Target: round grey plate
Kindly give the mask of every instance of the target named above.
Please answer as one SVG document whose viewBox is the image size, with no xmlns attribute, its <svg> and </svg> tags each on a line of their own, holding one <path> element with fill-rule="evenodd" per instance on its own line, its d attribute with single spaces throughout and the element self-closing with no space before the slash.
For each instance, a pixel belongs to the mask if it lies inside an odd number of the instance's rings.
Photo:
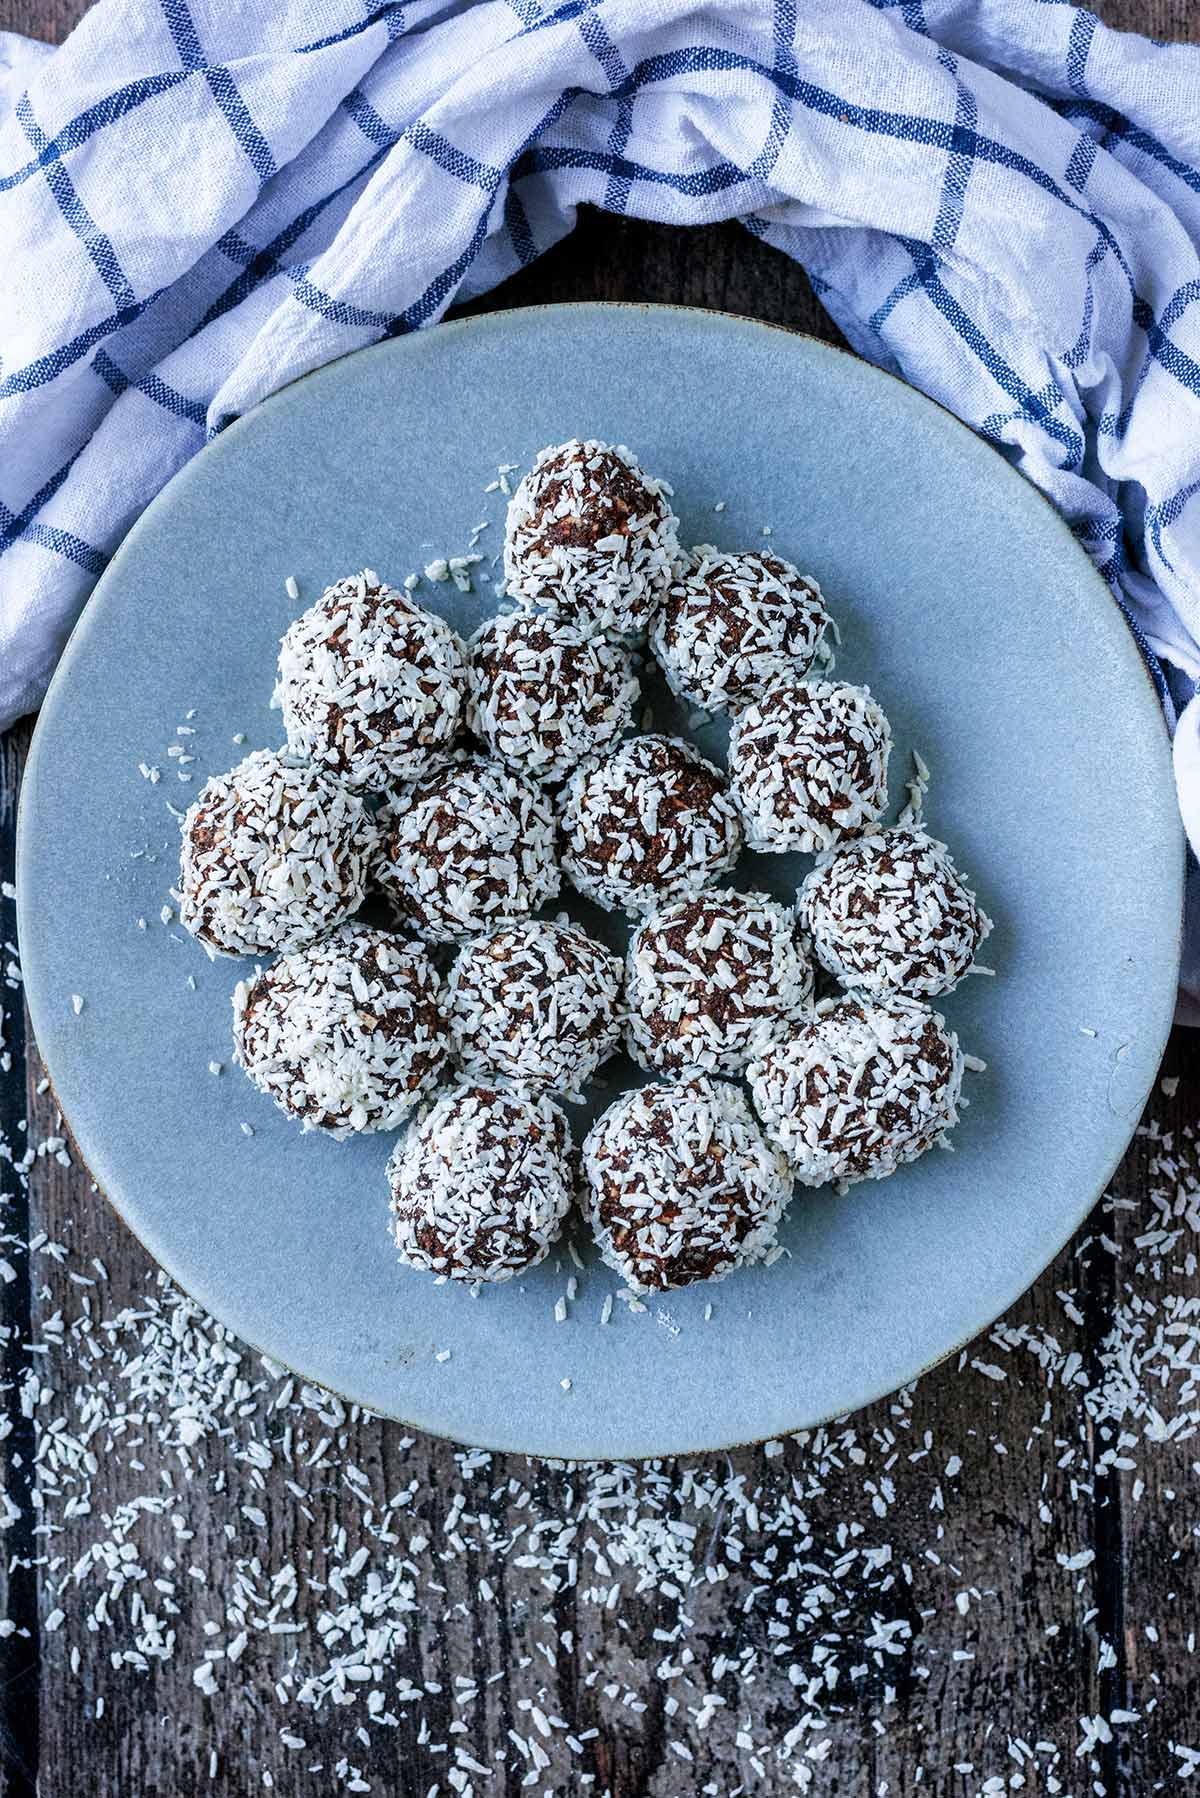
<svg viewBox="0 0 1200 1798">
<path fill-rule="evenodd" d="M 894 1389 L 986 1326 L 1033 1280 L 1083 1217 L 1121 1156 L 1155 1074 L 1172 1013 L 1179 945 L 1182 857 L 1166 736 L 1149 679 L 1111 596 L 1063 524 L 1028 484 L 966 429 L 906 387 L 836 350 L 756 323 L 686 310 L 585 305 L 484 316 L 362 352 L 299 381 L 230 429 L 175 479 L 126 540 L 74 634 L 45 704 L 28 768 L 20 824 L 20 922 L 25 974 L 37 1037 L 67 1118 L 101 1188 L 168 1273 L 252 1345 L 371 1408 L 465 1442 L 564 1457 L 638 1456 L 710 1449 L 806 1427 Z M 997 978 L 971 977 L 943 1005 L 968 1050 L 982 1058 L 955 1148 L 844 1198 L 798 1191 L 784 1227 L 785 1259 L 600 1321 L 602 1302 L 620 1283 L 585 1250 L 582 1273 L 565 1256 L 480 1297 L 399 1268 L 386 1230 L 385 1137 L 340 1144 L 299 1132 L 230 1066 L 230 993 L 246 964 L 210 962 L 163 911 L 177 873 L 177 820 L 205 777 L 281 734 L 269 705 L 277 640 L 296 609 L 283 584 L 293 574 L 307 603 L 333 578 L 369 565 L 394 582 L 477 539 L 489 557 L 500 549 L 504 503 L 496 471 L 572 434 L 623 440 L 674 484 L 686 540 L 773 548 L 818 575 L 844 636 L 838 672 L 872 685 L 896 727 L 893 790 L 899 805 L 914 746 L 933 769 L 926 817 L 971 874 L 997 927 L 984 952 Z M 495 608 L 490 585 L 466 595 L 423 581 L 419 596 L 466 629 Z M 737 876 L 791 894 L 805 861 L 763 858 Z M 560 1324 L 554 1306 L 574 1272 L 578 1290 Z M 652 693 L 659 726 L 687 724 Z"/>
</svg>

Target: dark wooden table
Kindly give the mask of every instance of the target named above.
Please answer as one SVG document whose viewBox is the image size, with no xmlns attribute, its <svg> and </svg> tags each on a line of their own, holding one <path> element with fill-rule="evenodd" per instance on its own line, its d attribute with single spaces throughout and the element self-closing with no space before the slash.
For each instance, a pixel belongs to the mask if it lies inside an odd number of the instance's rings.
<svg viewBox="0 0 1200 1798">
<path fill-rule="evenodd" d="M 0 988 L 12 1070 L 0 1090 L 0 1144 L 43 1147 L 26 1179 L 0 1163 L 5 1601 L 0 1650 L 2 1791 L 51 1798 L 330 1793 L 683 1795 L 809 1791 L 857 1798 L 1012 1791 L 1137 1798 L 1200 1766 L 1197 1386 L 1200 1060 L 1197 1037 L 1177 1031 L 1142 1133 L 1080 1236 L 994 1332 L 910 1390 L 814 1437 L 728 1455 L 638 1468 L 572 1469 L 474 1453 L 362 1416 L 268 1368 L 167 1287 L 67 1148 L 13 985 Z M 733 226 L 680 232 L 586 214 L 570 241 L 485 302 L 502 306 L 599 295 L 722 307 L 834 336 L 798 269 Z M 1111 0 L 1109 20 L 1167 36 L 1200 35 L 1190 0 Z M 11 880 L 13 818 L 28 726 L 0 743 L 0 878 Z M 80 9 L 73 0 L 6 0 L 0 24 L 59 38 Z M 0 940 L 12 939 L 12 908 L 0 899 Z"/>
</svg>

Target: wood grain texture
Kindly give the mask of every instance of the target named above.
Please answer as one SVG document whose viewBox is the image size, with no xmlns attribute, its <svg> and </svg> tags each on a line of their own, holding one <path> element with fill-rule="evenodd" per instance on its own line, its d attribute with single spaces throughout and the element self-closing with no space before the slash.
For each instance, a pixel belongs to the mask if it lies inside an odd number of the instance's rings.
<svg viewBox="0 0 1200 1798">
<path fill-rule="evenodd" d="M 248 1393 L 182 1453 L 166 1387 L 143 1391 L 135 1357 L 105 1353 L 85 1380 L 86 1330 L 71 1361 L 53 1346 L 90 1305 L 105 1343 L 139 1343 L 156 1297 L 154 1268 L 79 1167 L 42 1158 L 4 1229 L 66 1246 L 66 1259 L 36 1249 L 0 1289 L 9 1342 L 2 1374 L 10 1431 L 0 1444 L 4 1484 L 22 1513 L 4 1535 L 3 1596 L 16 1632 L 0 1638 L 0 1790 L 7 1794 L 244 1798 L 266 1788 L 308 1798 L 360 1784 L 405 1798 L 450 1793 L 455 1744 L 493 1772 L 468 1776 L 470 1791 L 656 1798 L 808 1790 L 834 1798 L 968 1794 L 1020 1775 L 1026 1790 L 1141 1798 L 1180 1771 L 1173 1743 L 1200 1743 L 1200 1681 L 1189 1641 L 1196 1613 L 1195 1441 L 1187 1429 L 1148 1448 L 1143 1425 L 1091 1412 L 1081 1397 L 1112 1385 L 1110 1343 L 1150 1295 L 1149 1338 L 1171 1302 L 1200 1301 L 1188 1240 L 1141 1249 L 1158 1190 L 1173 1190 L 1160 1133 L 1183 1134 L 1200 1115 L 1200 1043 L 1176 1032 L 1165 1066 L 1180 1084 L 1150 1106 L 1161 1140 L 1137 1139 L 1113 1186 L 1118 1208 L 1102 1208 L 991 1339 L 821 1439 L 626 1473 L 622 1487 L 642 1545 L 675 1526 L 696 1531 L 681 1576 L 666 1556 L 645 1588 L 606 1526 L 593 1475 L 501 1456 L 477 1457 L 332 1405 L 297 1417 L 250 1354 L 237 1364 Z M 835 337 L 799 270 L 733 225 L 677 231 L 585 213 L 570 240 L 475 309 L 597 296 L 722 307 Z M 329 1703 L 316 1715 L 296 1704 L 291 1666 L 320 1667 L 315 1621 L 361 1546 L 372 1569 L 399 1551 L 412 1569 L 392 1675 L 426 1689 L 420 1703 L 393 1702 L 397 1722 L 355 1737 L 361 1706 Z M 71 1416 L 102 1377 L 116 1427 L 94 1436 L 87 1510 L 67 1517 L 71 1473 L 33 1465 L 51 1416 Z M 130 1551 L 111 1612 L 126 1619 L 131 1591 L 176 1637 L 170 1658 L 122 1661 L 137 1632 L 95 1610 L 105 1579 L 71 1572 L 120 1536 Z M 249 1628 L 246 1649 L 207 1697 L 192 1677 L 213 1645 L 236 1640 L 238 1615 L 270 1615 L 270 1575 L 295 1567 L 302 1636 Z M 2 1089 L 0 1130 L 38 1143 L 59 1127 L 33 1051 L 23 1080 Z M 1105 6 L 1110 21 L 1165 36 L 1200 36 L 1200 18 L 1186 0 Z M 3 0 L 0 25 L 58 39 L 82 9 L 68 0 Z M 27 730 L 0 746 L 0 878 L 10 879 L 13 811 Z M 1080 1756 L 1081 1717 L 1143 1714 Z M 808 1713 L 821 1719 L 785 1760 L 777 1747 Z M 840 1676 L 816 1701 L 810 1688 L 827 1655 Z M 509 1733 L 541 1742 L 547 1764 L 533 1767 Z M 86 1290 L 70 1277 L 96 1258 L 107 1272 Z M 30 1398 L 28 1343 L 48 1391 Z M 896 1624 L 902 1653 L 874 1646 Z M 29 1503 L 39 1481 L 50 1494 L 41 1513 Z"/>
</svg>

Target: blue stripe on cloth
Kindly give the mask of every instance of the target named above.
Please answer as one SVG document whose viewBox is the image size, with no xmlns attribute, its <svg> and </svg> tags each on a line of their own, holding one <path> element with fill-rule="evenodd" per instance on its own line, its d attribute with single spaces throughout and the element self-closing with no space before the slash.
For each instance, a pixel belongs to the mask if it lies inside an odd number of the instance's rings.
<svg viewBox="0 0 1200 1798">
<path fill-rule="evenodd" d="M 1161 661 L 1151 647 L 1120 589 L 1110 581 L 1110 586 L 1113 596 L 1138 647 L 1161 702 L 1165 705 L 1170 703 L 1170 689 Z"/>
<path fill-rule="evenodd" d="M 1079 367 L 1091 351 L 1091 335 L 1095 305 L 1095 290 L 1091 275 L 1108 254 L 1108 245 L 1099 235 L 1085 261 L 1084 270 L 1086 288 L 1083 313 L 1079 332 L 1074 343 L 1060 358 L 1067 368 Z"/>
<path fill-rule="evenodd" d="M 306 208 L 261 249 L 255 249 L 234 231 L 226 232 L 213 248 L 241 266 L 243 271 L 210 306 L 205 315 L 191 331 L 188 337 L 195 337 L 208 325 L 238 304 L 259 285 L 279 274 L 301 278 L 301 271 L 287 269 L 279 259 L 311 226 L 329 206 L 343 197 L 352 187 L 368 178 L 386 154 L 389 146 L 385 145 L 343 184 Z"/>
<path fill-rule="evenodd" d="M 1193 279 L 1182 285 L 1175 291 L 1160 317 L 1160 324 L 1164 329 L 1177 322 L 1186 310 L 1200 298 L 1200 279 Z"/>
<path fill-rule="evenodd" d="M 366 329 L 378 330 L 387 338 L 404 335 L 420 328 L 432 318 L 457 286 L 486 241 L 491 204 L 490 200 L 483 209 L 471 238 L 463 252 L 431 282 L 419 299 L 399 314 L 390 315 L 357 306 L 326 293 L 305 278 L 297 278 L 300 271 L 293 271 L 293 296 L 302 304 L 330 321 Z"/>
<path fill-rule="evenodd" d="M 366 328 L 380 329 L 385 337 L 392 338 L 420 329 L 434 316 L 459 284 L 487 239 L 491 200 L 483 209 L 471 238 L 463 252 L 431 282 L 419 299 L 400 314 L 391 316 L 352 306 L 325 293 L 307 280 L 296 281 L 293 295 L 308 308 L 329 319 Z"/>
<path fill-rule="evenodd" d="M 992 138 L 977 133 L 966 135 L 952 122 L 921 115 L 860 106 L 835 93 L 781 69 L 771 69 L 747 55 L 710 46 L 698 46 L 645 58 L 631 73 L 627 86 L 636 92 L 656 82 L 679 79 L 687 74 L 746 71 L 772 82 L 803 107 L 860 131 L 941 148 L 951 153 L 969 148 L 975 156 L 1021 175 L 1103 229 L 1102 223 L 1073 200 L 1053 178 L 1025 155 Z M 679 191 L 695 191 L 683 185 Z M 698 191 L 714 191 L 707 186 Z"/>
<path fill-rule="evenodd" d="M 990 413 L 981 420 L 979 427 L 981 434 L 993 442 L 1004 451 L 1012 447 L 1006 433 L 1009 426 L 1017 421 L 1029 421 L 1032 416 L 1030 407 L 1019 403 L 1016 407 L 1000 412 Z M 1052 410 L 1065 402 L 1066 397 L 1060 385 L 1052 380 L 1032 392 L 1032 404 Z"/>
<path fill-rule="evenodd" d="M 1133 307 L 1134 321 L 1144 333 L 1151 353 L 1164 369 L 1191 392 L 1200 395 L 1200 364 L 1171 341 L 1155 318 L 1147 302 L 1136 296 Z"/>
<path fill-rule="evenodd" d="M 181 61 L 187 70 L 202 69 L 205 65 L 205 60 L 193 20 L 185 0 L 160 0 L 161 9 Z"/>
<path fill-rule="evenodd" d="M 1148 339 L 1146 354 L 1123 407 L 1116 413 L 1107 412 L 1102 414 L 1097 426 L 1098 435 L 1118 441 L 1124 437 L 1131 423 L 1138 396 L 1151 368 L 1157 359 L 1155 343 Z M 1163 331 L 1178 320 L 1195 300 L 1200 297 L 1200 281 L 1193 280 L 1178 288 L 1164 309 L 1159 329 Z M 1135 295 L 1134 313 L 1136 322 L 1139 303 Z"/>
<path fill-rule="evenodd" d="M 491 204 L 492 200 L 482 209 L 472 238 L 460 256 L 434 280 L 416 302 L 390 326 L 387 335 L 392 336 L 424 326 L 435 316 L 460 282 L 487 239 Z M 534 125 L 514 154 L 514 168 L 532 158 L 534 144 L 560 117 L 570 103 L 573 96 L 569 90 L 561 94 Z"/>
<path fill-rule="evenodd" d="M 122 394 L 130 385 L 129 379 L 116 365 L 102 348 L 93 356 L 91 366 L 110 389 L 115 396 Z"/>
<path fill-rule="evenodd" d="M 263 185 L 278 171 L 269 145 L 253 118 L 228 68 L 219 64 L 210 64 L 205 57 L 195 23 L 185 0 L 158 0 L 181 62 L 187 70 L 202 70 L 208 86 L 233 135 Z"/>
<path fill-rule="evenodd" d="M 696 197 L 713 195 L 745 183 L 748 177 L 745 171 L 727 162 L 716 164 L 707 169 L 680 175 L 668 170 L 654 169 L 604 152 L 583 150 L 564 146 L 535 146 L 528 154 L 528 168 L 539 173 L 551 172 L 561 168 L 589 169 L 612 176 L 616 174 L 631 182 L 635 180 L 663 186 L 673 191 Z"/>
<path fill-rule="evenodd" d="M 613 44 L 602 21 L 594 12 L 584 16 L 579 28 L 583 41 L 602 69 L 612 89 L 618 88 L 628 75 L 625 63 Z"/>
<path fill-rule="evenodd" d="M 0 557 L 20 538 L 39 510 L 53 498 L 67 478 L 80 452 L 76 451 L 45 483 L 21 511 L 15 515 L 6 511 L 6 521 L 0 529 Z"/>
<path fill-rule="evenodd" d="M 603 23 L 596 13 L 589 13 L 582 18 L 579 27 L 581 37 L 601 68 L 612 89 L 620 87 L 627 77 L 626 65 L 610 39 Z M 607 147 L 610 157 L 622 158 L 628 145 L 633 123 L 633 99 L 627 96 L 616 102 L 616 112 Z M 626 211 L 633 184 L 628 176 L 610 174 L 602 204 L 605 210 L 621 215 Z"/>
<path fill-rule="evenodd" d="M 504 171 L 481 162 L 466 152 L 459 149 L 419 118 L 404 130 L 402 138 L 428 157 L 440 168 L 462 182 L 478 187 L 486 193 L 494 193 L 504 178 Z"/>
<path fill-rule="evenodd" d="M 623 162 L 633 125 L 634 106 L 632 99 L 623 99 L 617 102 L 615 118 L 607 149 L 615 162 Z M 634 181 L 627 173 L 614 171 L 609 178 L 602 204 L 605 210 L 617 214 L 623 214 L 627 211 Z"/>
<path fill-rule="evenodd" d="M 306 272 L 295 269 L 290 272 L 293 297 L 305 307 L 331 322 L 354 328 L 378 331 L 386 335 L 394 335 L 399 315 L 379 312 L 330 295 L 308 280 Z"/>
<path fill-rule="evenodd" d="M 1190 391 L 1200 395 L 1200 364 L 1175 345 L 1167 335 L 1165 327 L 1155 316 L 1152 308 L 1136 289 L 1133 274 L 1113 233 L 1099 217 L 1089 215 L 1130 286 L 1132 319 L 1145 336 L 1150 358 L 1158 362 Z M 1149 370 L 1149 360 L 1143 365 L 1128 405 L 1121 416 L 1127 415 Z"/>
<path fill-rule="evenodd" d="M 191 400 L 177 391 L 156 374 L 151 373 L 141 378 L 136 384 L 139 391 L 173 415 L 183 418 L 204 429 L 207 421 L 207 408 L 202 402 Z"/>
<path fill-rule="evenodd" d="M 26 524 L 20 534 L 21 539 L 52 551 L 81 567 L 90 575 L 97 577 L 104 572 L 110 558 L 74 533 L 35 519 Z"/>
<path fill-rule="evenodd" d="M 172 415 L 184 418 L 204 428 L 207 423 L 207 407 L 201 402 L 188 399 L 153 372 L 137 380 L 131 380 L 113 361 L 104 350 L 98 350 L 91 365 L 117 397 L 132 386 Z"/>
<path fill-rule="evenodd" d="M 1085 77 L 1088 58 L 1099 21 L 1094 14 L 1079 9 L 1073 16 L 1068 42 L 1066 65 L 1068 83 L 1073 92 L 1082 97 L 1086 97 L 1088 93 Z"/>
<path fill-rule="evenodd" d="M 427 288 L 417 301 L 404 312 L 389 328 L 389 335 L 398 335 L 402 331 L 415 330 L 428 323 L 438 312 L 456 288 L 486 242 L 491 201 L 481 211 L 477 224 L 470 240 L 462 252 Z"/>
<path fill-rule="evenodd" d="M 163 290 L 159 289 L 145 301 L 124 307 L 89 327 L 72 339 L 0 380 L 0 400 L 31 391 L 53 380 L 83 356 L 97 343 L 133 322 L 159 298 Z"/>
<path fill-rule="evenodd" d="M 524 206 L 514 187 L 510 184 L 505 199 L 504 217 L 511 244 L 521 266 L 527 266 L 536 259 L 538 252 Z"/>
<path fill-rule="evenodd" d="M 355 87 L 346 94 L 342 101 L 342 107 L 355 125 L 370 142 L 390 146 L 399 140 L 400 131 L 388 125 L 371 105 L 360 88 Z"/>
<path fill-rule="evenodd" d="M 1073 150 L 1065 171 L 1065 180 L 1080 193 L 1085 186 L 1099 147 L 1098 140 L 1082 132 Z"/>
<path fill-rule="evenodd" d="M 1089 99 L 1079 99 L 1071 101 L 1070 112 L 1085 116 L 1101 127 L 1107 136 L 1136 148 L 1194 192 L 1200 193 L 1200 171 L 1176 156 L 1156 137 L 1143 127 L 1135 125 L 1117 110 Z"/>
<path fill-rule="evenodd" d="M 79 199 L 73 184 L 61 162 L 52 158 L 42 165 L 48 187 L 69 227 L 84 245 L 93 264 L 116 305 L 123 308 L 136 303 L 136 297 L 107 234 L 97 227 L 86 208 Z M 15 113 L 31 145 L 40 156 L 50 142 L 34 118 L 28 94 L 23 94 L 17 102 Z"/>
<path fill-rule="evenodd" d="M 783 87 L 776 83 L 766 137 L 758 153 L 749 164 L 747 172 L 753 179 L 766 180 L 774 169 L 787 136 L 791 121 L 791 104 Z M 793 50 L 796 23 L 795 0 L 775 0 L 773 11 L 773 74 L 795 79 L 797 71 Z"/>
<path fill-rule="evenodd" d="M 1109 514 L 1083 514 L 1070 521 L 1070 530 L 1083 542 L 1109 543 L 1119 541 L 1123 531 L 1123 521 L 1115 506 Z"/>
<path fill-rule="evenodd" d="M 1194 192 L 1200 193 L 1200 171 L 1175 157 L 1148 132 L 1126 120 L 1121 120 L 1119 126 L 1111 125 L 1107 127 L 1110 134 L 1121 139 L 1154 159 Z"/>
<path fill-rule="evenodd" d="M 604 0 L 564 0 L 552 13 L 540 14 L 535 7 L 531 8 L 533 14 L 521 35 L 548 30 L 557 25 L 573 22 L 589 11 L 597 10 L 604 4 Z M 520 13 L 524 0 L 507 0 L 512 8 Z"/>
<path fill-rule="evenodd" d="M 1078 431 L 1055 418 L 1045 403 L 1031 390 L 941 282 L 937 259 L 928 247 L 913 240 L 904 239 L 925 293 L 1000 388 L 1019 404 L 1023 413 L 1039 424 L 1044 431 L 1067 449 L 1070 459 L 1068 467 L 1076 469 L 1082 466 L 1085 442 Z"/>
<path fill-rule="evenodd" d="M 27 520 L 22 524 L 7 506 L 0 502 L 0 533 L 15 529 L 12 541 L 32 542 L 63 555 L 94 575 L 100 575 L 109 558 L 74 533 L 35 519 Z"/>
<path fill-rule="evenodd" d="M 954 130 L 954 148 L 949 156 L 932 237 L 932 248 L 944 255 L 953 247 L 962 219 L 966 191 L 974 159 L 977 119 L 977 106 L 973 95 L 960 77 L 956 60 L 944 50 L 939 50 L 938 62 L 954 80 L 956 99 Z"/>
<path fill-rule="evenodd" d="M 1173 571 L 1173 565 L 1166 554 L 1162 541 L 1162 532 L 1177 521 L 1187 503 L 1200 492 L 1200 478 L 1175 491 L 1165 502 L 1149 505 L 1145 508 L 1145 527 L 1164 566 Z"/>
<path fill-rule="evenodd" d="M 277 173 L 277 166 L 269 145 L 253 118 L 227 68 L 214 66 L 205 68 L 206 81 L 235 138 L 263 185 Z"/>
<path fill-rule="evenodd" d="M 991 140 L 979 139 L 977 145 L 978 154 L 1025 176 L 1049 194 L 1089 220 L 1101 236 L 1130 286 L 1134 321 L 1145 333 L 1152 353 L 1157 360 L 1193 391 L 1199 392 L 1200 367 L 1173 344 L 1155 319 L 1152 309 L 1136 290 L 1132 271 L 1111 228 L 1095 213 L 1075 204 L 1053 178 L 1023 155 L 1012 152 Z"/>
<path fill-rule="evenodd" d="M 297 46 L 295 53 L 304 55 L 316 53 L 344 42 L 369 30 L 379 23 L 386 23 L 389 41 L 394 41 L 394 36 L 404 34 L 404 6 L 390 3 L 374 9 L 364 18 L 326 36 Z M 401 29 L 393 35 L 392 26 L 397 20 Z"/>
<path fill-rule="evenodd" d="M 1169 702 L 1169 687 L 1162 663 L 1153 650 L 1121 591 L 1119 580 L 1130 568 L 1124 542 L 1124 520 L 1115 508 L 1109 516 L 1084 515 L 1068 521 L 1072 533 L 1091 556 L 1099 572 L 1109 585 L 1160 698 L 1165 703 Z M 1112 553 L 1102 558 L 1095 552 L 1112 543 Z"/>
<path fill-rule="evenodd" d="M 0 193 L 10 190 L 36 174 L 47 163 L 79 147 L 98 131 L 128 115 L 146 102 L 189 79 L 187 71 L 168 71 L 161 74 L 141 78 L 120 88 L 80 113 L 51 138 L 44 140 L 44 146 L 34 158 L 9 175 L 0 177 Z M 28 107 L 28 94 L 21 96 Z"/>
<path fill-rule="evenodd" d="M 906 274 L 898 281 L 889 294 L 868 320 L 869 327 L 878 335 L 894 308 L 912 293 L 921 287 L 921 277 L 915 269 Z"/>
</svg>

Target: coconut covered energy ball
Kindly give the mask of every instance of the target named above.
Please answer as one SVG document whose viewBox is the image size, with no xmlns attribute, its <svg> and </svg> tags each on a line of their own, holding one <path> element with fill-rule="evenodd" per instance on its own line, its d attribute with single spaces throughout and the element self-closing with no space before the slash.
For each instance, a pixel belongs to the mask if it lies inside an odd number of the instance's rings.
<svg viewBox="0 0 1200 1798">
<path fill-rule="evenodd" d="M 941 1016 L 920 1003 L 896 996 L 876 1001 L 852 995 L 820 1002 L 810 1020 L 749 1067 L 748 1078 L 755 1107 L 769 1137 L 786 1152 L 800 1181 L 809 1186 L 883 1178 L 925 1153 L 955 1125 L 964 1065 L 957 1038 Z"/>
<path fill-rule="evenodd" d="M 448 982 L 448 1011 L 459 1062 L 469 1076 L 511 1083 L 532 1089 L 577 1093 L 619 1046 L 621 1027 L 622 968 L 620 961 L 577 925 L 529 920 L 507 926 L 464 947 L 456 960 Z"/>
<path fill-rule="evenodd" d="M 563 781 L 583 760 L 610 749 L 631 725 L 640 690 L 627 650 L 566 620 L 519 612 L 490 619 L 470 641 L 468 725 L 498 759 L 538 783 L 553 784 Z"/>
<path fill-rule="evenodd" d="M 394 1235 L 402 1260 L 412 1267 L 466 1282 L 503 1282 L 541 1262 L 559 1233 L 574 1199 L 576 1174 L 569 1130 L 563 1112 L 547 1097 L 464 1084 L 446 1093 L 420 1116 L 393 1153 L 388 1168 Z"/>
<path fill-rule="evenodd" d="M 825 680 L 776 686 L 738 716 L 732 730 L 729 749 L 730 788 L 743 821 L 749 846 L 759 851 L 819 851 L 877 821 L 886 804 L 891 732 L 887 719 L 867 688 Z"/>
<path fill-rule="evenodd" d="M 626 446 L 575 440 L 542 450 L 510 501 L 507 518 L 504 568 L 508 593 L 527 603 L 541 606 L 559 616 L 625 637 L 642 637 L 672 575 L 679 554 L 678 521 L 670 507 L 670 488 L 644 472 Z"/>
<path fill-rule="evenodd" d="M 738 1088 L 699 1076 L 677 1083 L 650 1085 L 624 1093 L 592 1127 L 583 1149 L 589 1217 L 602 1257 L 635 1292 L 659 1291 L 722 1277 L 733 1269 L 763 1259 L 774 1245 L 777 1226 L 792 1189 L 786 1157 L 767 1142 Z"/>
<path fill-rule="evenodd" d="M 630 943 L 627 960 L 628 1035 L 632 1055 L 644 1068 L 674 1073 L 692 1069 L 737 1077 L 751 1060 L 784 1035 L 811 1009 L 814 981 L 807 949 L 791 910 L 763 894 L 720 891 L 681 898 L 656 909 L 641 923 Z"/>
<path fill-rule="evenodd" d="M 254 1083 L 307 1129 L 320 1129 L 338 1137 L 399 1126 L 446 1064 L 450 1046 L 449 1032 L 440 1008 L 440 979 L 424 949 L 365 925 L 349 924 L 314 946 L 289 953 L 237 986 L 233 1001 L 236 1058 Z"/>
<path fill-rule="evenodd" d="M 253 752 L 232 771 L 209 780 L 183 820 L 180 877 L 180 919 L 212 954 L 251 955 L 297 948 L 320 937 L 355 912 L 364 898 L 372 833 L 364 805 L 343 784 L 315 767 L 299 765 L 276 751 Z"/>
<path fill-rule="evenodd" d="M 623 743 L 607 759 L 578 771 L 565 789 L 562 818 L 565 871 L 578 890 L 604 908 L 637 914 L 676 894 L 703 889 L 734 865 L 741 848 L 742 832 L 721 771 L 681 740 L 651 733 Z"/>
<path fill-rule="evenodd" d="M 817 582 L 779 556 L 755 553 L 725 554 L 708 544 L 693 548 L 654 618 L 650 645 L 673 690 L 692 703 L 711 710 L 737 710 L 762 696 L 772 685 L 804 677 L 812 665 L 830 621 Z"/>
<path fill-rule="evenodd" d="M 281 642 L 276 698 L 282 710 L 289 747 L 298 757 L 319 763 L 360 789 L 380 789 L 421 776 L 458 736 L 467 678 L 462 642 L 444 621 L 423 609 L 367 571 L 336 583 L 289 627 Z"/>
<path fill-rule="evenodd" d="M 842 984 L 864 993 L 902 992 L 915 997 L 934 997 L 950 991 L 969 968 L 993 925 L 956 868 L 947 847 L 918 826 L 899 825 L 875 831 L 829 853 L 810 874 L 801 887 L 797 911 L 821 962 Z"/>
<path fill-rule="evenodd" d="M 431 942 L 459 941 L 530 913 L 557 894 L 560 884 L 554 811 L 545 795 L 532 783 L 495 762 L 472 758 L 454 762 L 399 793 L 386 807 L 377 877 L 399 923 Z"/>
</svg>

